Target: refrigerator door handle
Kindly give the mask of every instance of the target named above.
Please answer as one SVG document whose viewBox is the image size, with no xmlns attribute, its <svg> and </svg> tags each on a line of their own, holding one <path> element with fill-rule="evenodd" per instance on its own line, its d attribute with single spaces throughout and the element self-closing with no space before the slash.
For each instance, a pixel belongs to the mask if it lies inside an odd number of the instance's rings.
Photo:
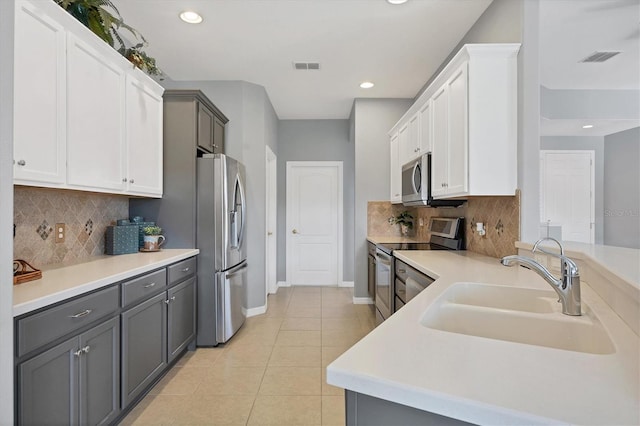
<svg viewBox="0 0 640 426">
<path fill-rule="evenodd" d="M 240 272 L 242 270 L 247 268 L 248 265 L 245 261 L 244 263 L 235 267 L 228 271 L 227 272 L 225 276 L 225 279 L 228 279 L 233 276 Z"/>
<path fill-rule="evenodd" d="M 239 189 L 241 201 L 241 225 L 240 230 L 237 234 L 237 247 L 240 248 L 243 243 L 244 234 L 244 230 L 246 222 L 246 208 L 245 195 L 243 185 L 239 175 L 235 178 L 237 179 L 237 184 Z"/>
</svg>

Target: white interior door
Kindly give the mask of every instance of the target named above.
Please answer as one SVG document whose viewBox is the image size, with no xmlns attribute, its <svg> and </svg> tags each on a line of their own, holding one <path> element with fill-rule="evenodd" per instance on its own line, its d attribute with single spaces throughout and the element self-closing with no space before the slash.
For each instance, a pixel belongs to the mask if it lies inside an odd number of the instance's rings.
<svg viewBox="0 0 640 426">
<path fill-rule="evenodd" d="M 540 155 L 541 167 L 540 177 L 541 195 L 541 223 L 549 222 L 562 225 L 562 240 L 589 243 L 593 243 L 595 232 L 594 226 L 595 206 L 593 195 L 594 181 L 594 151 L 565 151 L 543 150 Z"/>
<path fill-rule="evenodd" d="M 342 279 L 342 264 L 343 246 L 342 237 L 343 215 L 342 188 L 342 162 L 287 162 L 287 282 L 292 285 L 325 285 L 334 286 L 340 284 Z"/>
<path fill-rule="evenodd" d="M 266 293 L 275 293 L 277 289 L 277 214 L 277 157 L 267 145 L 266 150 L 266 226 L 267 233 L 265 251 L 266 255 L 265 263 Z"/>
</svg>

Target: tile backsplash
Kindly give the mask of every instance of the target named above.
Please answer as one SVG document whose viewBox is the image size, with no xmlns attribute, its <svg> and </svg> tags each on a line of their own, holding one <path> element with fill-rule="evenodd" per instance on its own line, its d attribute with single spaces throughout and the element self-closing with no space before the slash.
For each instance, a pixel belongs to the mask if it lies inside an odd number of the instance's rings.
<svg viewBox="0 0 640 426">
<path fill-rule="evenodd" d="M 77 191 L 14 186 L 14 222 L 16 226 L 16 234 L 14 240 L 14 258 L 26 260 L 36 268 L 55 263 L 71 263 L 85 260 L 91 257 L 104 254 L 104 243 L 106 227 L 114 224 L 117 219 L 128 217 L 129 198 L 123 196 Z M 66 231 L 64 242 L 56 243 L 54 226 L 58 223 L 65 223 Z"/>
<path fill-rule="evenodd" d="M 396 205 L 386 201 L 372 201 L 368 203 L 368 221 L 367 225 L 368 235 L 379 237 L 400 237 L 400 226 L 389 224 L 388 219 L 406 210 L 414 216 L 414 230 L 407 235 L 411 240 L 420 241 L 427 241 L 430 236 L 427 230 L 430 217 L 465 217 L 465 237 L 467 250 L 494 257 L 501 257 L 512 254 L 516 254 L 515 242 L 519 240 L 520 218 L 520 192 L 518 191 L 514 197 L 473 197 L 460 207 L 452 208 L 405 207 L 401 205 Z M 483 236 L 478 235 L 474 224 L 478 222 L 483 222 L 487 233 Z M 424 226 L 418 226 L 421 218 Z"/>
</svg>

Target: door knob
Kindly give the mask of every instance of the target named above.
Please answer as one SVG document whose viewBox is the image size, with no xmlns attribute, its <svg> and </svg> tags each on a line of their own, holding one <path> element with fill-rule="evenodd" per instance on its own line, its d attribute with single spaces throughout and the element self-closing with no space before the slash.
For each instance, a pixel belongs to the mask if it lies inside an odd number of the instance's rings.
<svg viewBox="0 0 640 426">
<path fill-rule="evenodd" d="M 294 234 L 298 234 L 298 233 L 297 229 L 293 229 L 292 232 Z"/>
</svg>

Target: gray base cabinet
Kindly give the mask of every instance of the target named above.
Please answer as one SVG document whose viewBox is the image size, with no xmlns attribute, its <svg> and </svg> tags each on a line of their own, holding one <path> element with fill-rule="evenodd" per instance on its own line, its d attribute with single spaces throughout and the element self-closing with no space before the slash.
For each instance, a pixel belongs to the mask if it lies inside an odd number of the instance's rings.
<svg viewBox="0 0 640 426">
<path fill-rule="evenodd" d="M 168 362 L 172 362 L 194 339 L 196 335 L 196 312 L 195 308 L 196 298 L 196 279 L 194 277 L 172 288 L 167 293 L 169 302 L 168 307 Z"/>
<path fill-rule="evenodd" d="M 19 400 L 19 422 L 26 425 L 83 424 L 89 425 L 108 424 L 119 414 L 119 367 L 120 353 L 119 318 L 114 318 L 75 337 L 64 342 L 21 364 L 18 370 Z"/>
<path fill-rule="evenodd" d="M 187 349 L 195 349 L 196 325 L 196 256 L 87 294 L 76 297 L 33 313 L 16 318 L 15 364 L 16 368 L 16 425 L 97 425 L 117 423 L 153 385 L 175 360 Z"/>
<path fill-rule="evenodd" d="M 470 425 L 470 423 L 403 405 L 356 392 L 345 390 L 346 410 L 346 426 L 390 426 L 388 425 L 401 426 L 431 425 L 444 426 L 453 426 Z"/>
<path fill-rule="evenodd" d="M 122 405 L 126 406 L 134 400 L 146 387 L 152 383 L 167 365 L 166 349 L 166 296 L 164 292 L 122 313 L 122 349 L 123 353 L 122 364 Z"/>
</svg>

